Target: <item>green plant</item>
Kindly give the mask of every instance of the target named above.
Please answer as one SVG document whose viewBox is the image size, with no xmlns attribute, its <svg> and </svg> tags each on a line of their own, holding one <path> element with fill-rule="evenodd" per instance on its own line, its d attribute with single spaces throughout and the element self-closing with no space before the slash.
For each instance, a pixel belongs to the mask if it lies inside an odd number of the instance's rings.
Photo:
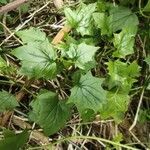
<svg viewBox="0 0 150 150">
<path fill-rule="evenodd" d="M 18 72 L 19 75 L 24 75 L 33 80 L 54 80 L 58 79 L 58 76 L 62 76 L 63 80 L 63 84 L 61 83 L 59 88 L 66 94 L 63 96 L 59 89 L 55 90 L 41 89 L 33 97 L 33 99 L 30 104 L 31 108 L 29 115 L 29 119 L 37 124 L 43 129 L 45 134 L 49 136 L 60 130 L 70 118 L 74 106 L 76 107 L 80 115 L 83 120 L 89 120 L 98 114 L 103 119 L 113 118 L 118 125 L 123 120 L 131 99 L 132 89 L 137 82 L 137 80 L 140 75 L 140 71 L 141 67 L 138 64 L 137 60 L 132 58 L 134 51 L 135 39 L 138 29 L 139 21 L 137 15 L 128 8 L 123 6 L 115 5 L 115 6 L 111 3 L 102 1 L 100 2 L 87 4 L 81 3 L 77 9 L 73 10 L 70 8 L 65 8 L 64 12 L 66 17 L 66 25 L 72 29 L 72 32 L 67 35 L 62 43 L 58 45 L 53 45 L 44 32 L 37 28 L 32 27 L 18 32 L 15 34 L 22 40 L 23 45 L 11 51 L 11 54 L 19 59 L 21 67 Z M 0 94 L 6 99 L 0 98 L 0 103 L 4 103 L 0 107 L 0 111 L 11 109 L 19 105 L 15 101 L 15 97 L 7 98 L 11 95 L 3 90 Z M 6 67 L 4 59 L 0 56 L 0 68 Z M 102 73 L 98 73 L 94 70 L 98 67 L 102 69 L 106 68 L 107 71 Z M 149 66 L 149 56 L 145 60 Z M 144 9 L 148 10 L 148 3 Z M 102 42 L 104 46 L 100 46 Z M 104 43 L 110 43 L 107 45 Z"/>
<path fill-rule="evenodd" d="M 43 128 L 51 128 L 52 131 L 45 129 L 46 134 L 50 135 L 52 133 L 56 132 L 69 118 L 70 115 L 64 115 L 69 112 L 68 108 L 70 103 L 75 104 L 81 116 L 90 110 L 95 114 L 100 113 L 101 117 L 107 118 L 112 117 L 118 121 L 123 119 L 124 114 L 130 101 L 129 94 L 130 91 L 134 82 L 136 82 L 135 78 L 139 76 L 139 68 L 136 62 L 121 62 L 118 58 L 123 58 L 133 53 L 134 39 L 138 22 L 137 16 L 129 10 L 129 9 L 117 6 L 115 7 L 111 5 L 105 10 L 108 10 L 110 15 L 104 17 L 107 19 L 106 26 L 108 26 L 108 32 L 105 34 L 111 37 L 114 45 L 113 57 L 119 60 L 114 61 L 110 60 L 106 63 L 108 71 L 107 80 L 105 83 L 103 77 L 95 77 L 90 73 L 90 69 L 96 67 L 97 63 L 94 58 L 96 52 L 100 48 L 96 45 L 90 44 L 90 45 L 85 42 L 79 42 L 69 43 L 68 48 L 65 47 L 60 50 L 61 55 L 57 53 L 57 49 L 48 41 L 45 34 L 38 29 L 32 28 L 17 32 L 16 35 L 20 37 L 24 44 L 23 46 L 19 47 L 11 53 L 21 60 L 21 68 L 19 73 L 35 79 L 43 78 L 48 79 L 55 79 L 58 74 L 61 74 L 61 70 L 58 70 L 60 64 L 62 64 L 65 70 L 66 75 L 69 67 L 75 67 L 78 72 L 78 77 L 77 81 L 71 80 L 73 88 L 71 88 L 71 95 L 65 100 L 68 102 L 63 104 L 63 109 L 57 102 L 62 100 L 57 100 L 47 92 L 41 95 L 37 95 L 37 100 L 31 103 L 32 108 L 31 112 L 30 119 L 38 123 Z M 74 28 L 77 33 L 81 35 L 81 39 L 86 35 L 94 36 L 93 34 L 97 24 L 102 22 L 100 17 L 100 21 L 96 20 L 98 13 L 103 13 L 99 10 L 96 10 L 96 3 L 87 5 L 83 4 L 75 11 L 66 8 L 65 11 L 67 22 L 66 22 L 70 27 Z M 48 125 L 46 125 L 44 118 L 50 116 L 51 113 L 56 117 L 51 121 L 46 121 Z M 52 126 L 56 124 L 50 125 L 48 122 L 54 122 L 58 120 L 57 126 L 57 130 Z M 108 86 L 108 90 L 104 90 L 102 86 L 103 83 Z M 51 106 L 46 109 L 46 104 L 48 107 L 48 100 Z M 134 20 L 134 24 L 130 24 L 130 20 Z M 103 27 L 98 25 L 100 29 L 104 30 Z M 121 30 L 118 34 L 114 32 Z M 59 105 L 60 108 L 53 109 Z M 87 11 L 92 7 L 91 11 Z M 67 62 L 68 66 L 64 66 Z M 61 109 L 60 115 L 59 113 L 59 109 Z M 126 22 L 127 17 L 129 21 Z M 38 119 L 35 118 L 37 114 Z M 95 28 L 92 30 L 93 25 Z M 73 71 L 71 75 L 74 75 Z"/>
</svg>

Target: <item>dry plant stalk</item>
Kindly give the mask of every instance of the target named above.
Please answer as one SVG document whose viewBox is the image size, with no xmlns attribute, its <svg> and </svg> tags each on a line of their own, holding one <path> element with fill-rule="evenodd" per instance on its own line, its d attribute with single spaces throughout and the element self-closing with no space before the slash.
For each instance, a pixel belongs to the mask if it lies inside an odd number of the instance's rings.
<svg viewBox="0 0 150 150">
<path fill-rule="evenodd" d="M 12 2 L 11 2 L 4 6 L 0 7 L 0 14 L 2 14 L 8 12 L 17 8 L 21 5 L 29 1 L 27 0 L 16 0 Z"/>
<path fill-rule="evenodd" d="M 56 45 L 60 43 L 63 39 L 66 33 L 67 35 L 68 31 L 69 33 L 71 29 L 69 26 L 64 26 L 57 34 L 52 41 L 52 44 Z"/>
<path fill-rule="evenodd" d="M 63 0 L 53 0 L 53 2 L 55 6 L 57 9 L 61 9 L 63 6 Z"/>
<path fill-rule="evenodd" d="M 36 142 L 40 142 L 41 145 L 49 144 L 49 138 L 47 137 L 42 133 L 36 130 L 33 130 L 31 134 L 31 139 L 35 140 Z M 28 123 L 24 121 L 18 117 L 17 116 L 13 116 L 12 119 L 13 123 L 23 129 L 32 129 L 32 126 Z"/>
</svg>

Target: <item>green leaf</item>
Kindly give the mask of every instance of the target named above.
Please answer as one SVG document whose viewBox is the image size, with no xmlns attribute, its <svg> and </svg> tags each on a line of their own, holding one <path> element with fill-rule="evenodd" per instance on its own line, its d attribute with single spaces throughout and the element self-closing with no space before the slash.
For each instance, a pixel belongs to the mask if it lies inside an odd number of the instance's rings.
<svg viewBox="0 0 150 150">
<path fill-rule="evenodd" d="M 33 42 L 32 41 L 28 43 L 28 44 L 15 49 L 13 52 L 13 54 L 21 60 L 22 68 L 21 66 L 20 73 L 28 76 L 32 78 L 32 77 L 39 78 L 44 77 L 42 78 L 50 79 L 54 78 L 56 74 L 57 70 L 56 63 L 55 64 L 56 57 L 56 53 L 50 44 L 48 40 L 49 39 L 45 39 L 45 41 Z"/>
<path fill-rule="evenodd" d="M 150 0 L 148 0 L 147 4 L 146 5 L 143 10 L 143 11 L 148 12 L 150 12 Z"/>
<path fill-rule="evenodd" d="M 122 90 L 126 93 L 128 93 L 129 92 L 131 88 L 133 83 L 137 80 L 134 80 L 136 79 L 134 78 L 139 76 L 139 73 L 140 69 L 137 63 L 135 62 L 134 62 L 129 65 L 126 63 L 122 62 L 118 60 L 114 61 L 115 62 L 111 61 L 110 60 L 107 64 L 108 66 L 109 82 L 108 87 L 109 85 L 109 89 L 111 89 L 116 86 L 118 86 L 116 87 Z"/>
<path fill-rule="evenodd" d="M 146 89 L 149 90 L 150 90 L 150 83 L 149 83 Z"/>
<path fill-rule="evenodd" d="M 67 120 L 70 116 L 70 106 L 66 105 L 66 103 L 62 101 L 58 100 L 58 96 L 54 93 L 49 91 L 45 91 L 41 93 L 40 93 L 35 100 L 30 103 L 32 104 L 30 104 L 33 110 L 30 112 L 29 116 L 31 120 L 38 124 L 44 129 L 44 133 L 47 135 L 51 135 L 55 133 L 61 128 L 64 126 Z"/>
<path fill-rule="evenodd" d="M 15 67 L 10 65 L 0 56 L 0 73 L 2 73 L 4 75 L 11 75 L 15 73 L 16 73 L 16 68 Z"/>
<path fill-rule="evenodd" d="M 37 41 L 45 41 L 46 39 L 46 34 L 45 33 L 40 31 L 39 29 L 31 27 L 31 28 L 25 30 L 19 31 L 15 34 L 19 37 L 20 37 L 24 44 L 25 43 Z"/>
<path fill-rule="evenodd" d="M 116 143 L 121 143 L 123 140 L 123 134 L 119 132 L 120 133 L 118 133 L 113 137 L 112 141 Z M 120 146 L 114 145 L 113 144 L 113 148 L 111 146 L 110 149 L 113 149 L 119 150 L 120 148 Z"/>
<path fill-rule="evenodd" d="M 150 56 L 147 56 L 145 60 L 145 61 L 150 67 Z"/>
<path fill-rule="evenodd" d="M 65 10 L 64 8 L 64 12 L 67 20 L 68 26 L 69 24 L 72 28 L 76 28 L 78 24 L 77 16 L 76 12 L 71 10 L 70 8 L 66 8 Z"/>
<path fill-rule="evenodd" d="M 100 114 L 102 118 L 107 119 L 111 117 L 115 119 L 114 120 L 118 123 L 119 123 L 123 120 L 125 112 L 126 112 L 128 107 L 129 101 L 129 96 L 127 94 L 121 93 L 115 92 L 117 93 L 109 92 L 108 91 L 107 99 L 107 103 L 103 105 L 102 109 L 100 109 Z"/>
<path fill-rule="evenodd" d="M 82 117 L 82 121 L 85 122 L 93 121 L 94 120 L 96 115 L 94 111 L 90 109 L 86 109 L 88 110 L 84 110 L 83 112 L 80 112 L 80 114 Z"/>
<path fill-rule="evenodd" d="M 139 77 L 140 73 L 140 68 L 136 61 L 132 61 L 134 62 L 130 63 L 130 65 L 128 65 L 126 72 L 126 76 L 134 78 L 137 77 Z"/>
<path fill-rule="evenodd" d="M 114 8 L 110 9 L 109 14 L 110 12 L 110 15 L 108 19 L 109 19 L 109 26 L 111 32 L 112 30 L 112 33 L 122 29 L 125 28 L 135 27 L 139 24 L 138 17 L 133 13 L 132 13 L 130 9 L 122 7 L 112 7 Z"/>
<path fill-rule="evenodd" d="M 3 4 L 7 4 L 7 0 L 0 0 L 0 3 Z"/>
<path fill-rule="evenodd" d="M 14 132 L 8 129 L 4 129 L 3 132 L 4 137 L 10 137 L 15 135 Z"/>
<path fill-rule="evenodd" d="M 77 32 L 79 32 L 82 36 L 87 35 L 91 35 L 92 33 L 93 26 L 92 25 L 92 15 L 93 13 L 96 9 L 96 3 L 92 3 L 94 4 L 90 4 L 88 5 L 82 4 L 76 11 L 72 11 L 70 8 L 65 9 L 65 15 L 67 20 L 67 24 L 73 28 L 76 28 Z"/>
<path fill-rule="evenodd" d="M 13 110 L 16 106 L 20 106 L 19 105 L 15 97 L 11 94 L 5 91 L 0 91 L 0 112 L 3 112 L 7 110 Z"/>
<path fill-rule="evenodd" d="M 103 102 L 104 103 L 106 99 L 106 92 L 101 86 L 103 79 L 97 78 L 92 76 L 90 72 L 89 71 L 86 75 L 82 75 L 78 84 L 74 86 L 71 90 L 71 95 L 68 102 L 70 103 L 74 103 L 77 107 L 82 116 L 82 114 L 85 110 L 90 109 L 94 111 L 95 112 L 97 112 L 100 108 Z"/>
<path fill-rule="evenodd" d="M 85 44 L 86 43 L 82 43 L 78 45 L 72 44 L 71 44 L 68 52 L 67 53 L 68 57 L 72 59 L 76 66 L 80 68 L 80 69 L 84 69 L 89 68 L 91 69 L 91 67 L 92 66 L 93 68 L 93 63 L 95 64 L 94 56 L 96 51 L 100 48 L 98 47 L 97 47 Z M 90 66 L 91 63 L 92 65 L 91 66 Z"/>
<path fill-rule="evenodd" d="M 133 53 L 134 52 L 133 48 L 135 40 L 134 37 L 135 39 L 135 34 L 137 29 L 135 26 L 133 30 L 133 28 L 127 28 L 123 29 L 120 33 L 116 34 L 114 34 L 114 39 L 113 44 L 114 42 L 114 48 L 115 46 L 116 50 L 113 54 L 114 57 L 125 58 L 125 56 L 126 56 Z"/>
<path fill-rule="evenodd" d="M 1 72 L 1 68 L 2 68 L 7 66 L 5 61 L 0 55 L 0 70 Z"/>
<path fill-rule="evenodd" d="M 106 12 L 104 11 L 108 10 L 108 8 L 113 4 L 111 3 L 108 2 L 108 3 L 104 0 L 99 0 L 101 1 L 96 1 L 97 3 L 97 11 L 100 12 Z"/>
<path fill-rule="evenodd" d="M 28 76 L 32 78 L 32 77 L 37 78 L 42 78 L 51 79 L 55 77 L 56 75 L 57 69 L 55 61 L 57 56 L 55 51 L 52 46 L 49 42 L 44 32 L 42 32 L 38 29 L 34 28 L 31 28 L 29 29 L 17 32 L 17 34 L 22 40 L 22 41 L 27 44 L 25 45 L 15 49 L 13 52 L 13 54 L 21 60 L 22 68 L 21 66 L 20 73 Z"/>
<path fill-rule="evenodd" d="M 109 29 L 108 16 L 104 13 L 93 13 L 93 16 L 96 26 L 101 29 L 101 33 L 102 35 L 109 34 Z"/>
<path fill-rule="evenodd" d="M 12 133 L 6 134 L 8 136 L 5 136 L 3 140 L 0 141 L 0 149 L 3 150 L 10 150 L 10 148 L 14 150 L 18 150 L 22 147 L 23 147 L 26 142 L 27 142 L 29 137 L 29 132 L 28 134 L 27 130 L 25 130 L 21 133 L 17 134 Z"/>
<path fill-rule="evenodd" d="M 150 121 L 150 109 L 142 110 L 141 108 L 139 112 L 138 121 L 142 124 L 143 124 Z"/>
<path fill-rule="evenodd" d="M 19 10 L 20 8 L 21 13 L 27 13 L 28 12 L 30 7 L 30 3 L 29 2 L 27 3 L 28 2 L 25 3 L 18 8 Z"/>
</svg>

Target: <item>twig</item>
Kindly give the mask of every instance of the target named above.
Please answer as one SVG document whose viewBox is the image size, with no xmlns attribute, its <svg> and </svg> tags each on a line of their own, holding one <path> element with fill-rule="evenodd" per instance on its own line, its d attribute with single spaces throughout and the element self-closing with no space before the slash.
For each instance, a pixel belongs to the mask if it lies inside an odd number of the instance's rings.
<svg viewBox="0 0 150 150">
<path fill-rule="evenodd" d="M 147 148 L 136 136 L 131 130 L 130 133 L 136 141 L 140 144 L 142 145 L 140 146 L 142 146 L 146 149 Z"/>
<path fill-rule="evenodd" d="M 9 29 L 10 28 L 6 28 L 8 27 L 4 24 L 0 22 L 0 23 L 9 34 L 13 34 L 12 33 Z M 23 44 L 23 43 L 20 39 L 19 41 L 19 37 L 18 39 L 14 34 L 13 36 L 22 46 Z"/>
<path fill-rule="evenodd" d="M 73 140 L 81 139 L 92 140 L 100 141 L 105 143 L 113 145 L 118 146 L 122 148 L 124 148 L 128 150 L 140 150 L 137 148 L 131 147 L 124 144 L 123 144 L 109 140 L 103 138 L 92 136 L 72 136 L 70 137 L 69 137 L 58 140 L 52 144 L 53 145 L 64 142 L 64 141 Z M 51 146 L 50 144 L 46 146 Z M 43 146 L 43 147 L 47 147 L 45 146 L 47 145 Z"/>
<path fill-rule="evenodd" d="M 61 42 L 67 32 L 68 33 L 71 29 L 71 28 L 67 26 L 64 26 L 57 34 L 54 38 L 52 42 L 52 44 L 56 45 Z"/>
<path fill-rule="evenodd" d="M 130 132 L 136 125 L 138 118 L 138 116 L 142 102 L 143 97 L 144 93 L 144 89 L 143 88 L 140 98 L 137 109 L 135 117 L 133 122 L 130 128 L 129 129 Z"/>
<path fill-rule="evenodd" d="M 21 5 L 27 2 L 29 0 L 16 0 L 12 2 L 11 2 L 4 6 L 0 7 L 0 14 L 2 14 L 8 12 L 17 8 Z"/>
<path fill-rule="evenodd" d="M 34 130 L 31 132 L 31 138 L 35 140 L 42 145 L 47 144 L 51 143 L 49 142 L 49 138 L 45 136 L 41 132 Z M 24 121 L 25 120 L 21 118 L 16 116 L 13 116 L 12 119 L 13 123 L 23 129 L 32 129 L 32 126 L 28 123 Z"/>
<path fill-rule="evenodd" d="M 139 10 L 142 16 L 146 18 L 150 19 L 150 16 L 145 15 L 143 12 L 143 11 L 141 7 L 141 2 L 143 1 L 139 0 Z"/>
<path fill-rule="evenodd" d="M 14 36 L 14 34 L 24 27 L 30 20 L 32 20 L 36 13 L 37 13 L 46 7 L 50 2 L 51 1 L 48 2 L 39 9 L 33 12 L 32 14 L 28 16 L 30 18 L 26 20 L 23 24 L 19 25 L 13 33 L 12 33 L 4 40 L 3 41 L 0 45 L 1 46 L 6 42 L 13 36 Z"/>
<path fill-rule="evenodd" d="M 53 0 L 53 2 L 55 6 L 57 9 L 61 9 L 63 6 L 63 0 Z"/>
</svg>

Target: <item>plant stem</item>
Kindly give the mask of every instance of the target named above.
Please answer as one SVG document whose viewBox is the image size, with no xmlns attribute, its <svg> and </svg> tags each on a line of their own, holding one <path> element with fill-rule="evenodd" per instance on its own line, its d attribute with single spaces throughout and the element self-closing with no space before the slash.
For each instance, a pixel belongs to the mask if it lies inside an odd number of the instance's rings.
<svg viewBox="0 0 150 150">
<path fill-rule="evenodd" d="M 94 140 L 103 142 L 113 145 L 119 146 L 123 148 L 125 148 L 129 150 L 140 150 L 136 148 L 135 148 L 125 145 L 112 141 L 102 138 L 98 137 L 90 136 L 71 136 L 73 137 L 69 137 L 61 139 L 57 141 L 52 144 L 44 145 L 43 147 L 45 148 L 53 146 L 56 144 L 58 144 L 62 142 L 70 140 L 83 139 Z M 31 150 L 36 149 L 36 150 L 41 147 L 33 147 L 35 148 L 30 148 L 27 150 Z"/>
</svg>

